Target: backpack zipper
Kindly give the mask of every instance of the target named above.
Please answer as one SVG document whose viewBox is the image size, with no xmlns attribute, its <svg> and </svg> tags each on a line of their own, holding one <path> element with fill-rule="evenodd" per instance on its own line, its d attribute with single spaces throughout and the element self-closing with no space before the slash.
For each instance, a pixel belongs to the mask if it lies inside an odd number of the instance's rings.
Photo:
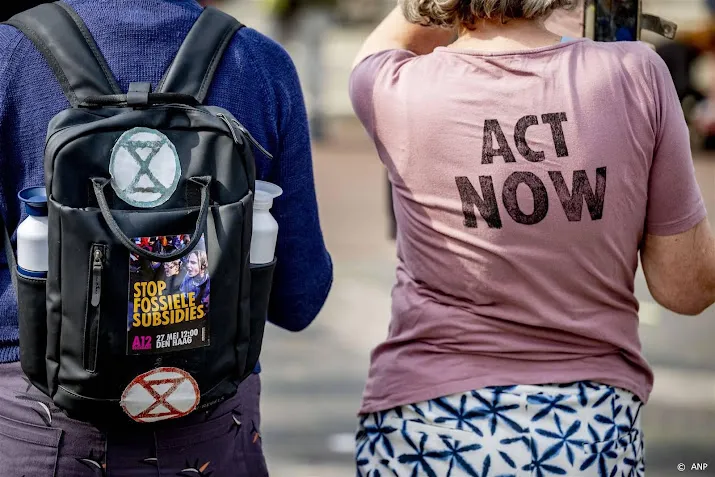
<svg viewBox="0 0 715 477">
<path fill-rule="evenodd" d="M 96 368 L 98 346 L 99 334 L 101 294 L 102 288 L 102 278 L 105 256 L 104 246 L 96 244 L 92 246 L 91 257 L 91 265 L 89 289 L 89 300 L 85 325 L 85 369 L 91 372 L 95 372 Z"/>
<path fill-rule="evenodd" d="M 239 121 L 232 117 L 232 122 L 236 124 L 239 129 L 246 135 L 251 143 L 261 152 L 268 158 L 272 160 L 274 156 L 268 152 L 251 134 Z"/>
<path fill-rule="evenodd" d="M 91 286 L 91 305 L 96 308 L 99 307 L 101 298 L 101 285 L 103 266 L 103 252 L 101 248 L 96 245 L 93 249 L 93 260 Z"/>
<path fill-rule="evenodd" d="M 233 123 L 254 146 L 263 154 L 270 159 L 273 159 L 273 155 L 268 152 L 251 134 L 239 121 L 234 118 L 229 119 L 227 116 L 222 113 L 218 113 L 217 117 L 227 124 L 233 136 L 236 143 L 242 145 L 243 143 L 238 137 L 232 124 Z"/>
<path fill-rule="evenodd" d="M 228 127 L 230 131 L 235 143 L 239 145 L 243 145 L 243 141 L 242 140 L 236 133 L 236 132 L 231 123 L 225 115 L 219 112 L 216 116 L 224 122 Z"/>
</svg>

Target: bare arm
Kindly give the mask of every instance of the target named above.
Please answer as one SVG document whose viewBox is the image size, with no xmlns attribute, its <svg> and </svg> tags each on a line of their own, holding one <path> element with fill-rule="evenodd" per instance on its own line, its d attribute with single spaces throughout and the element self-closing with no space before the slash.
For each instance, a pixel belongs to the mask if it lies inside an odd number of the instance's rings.
<svg viewBox="0 0 715 477">
<path fill-rule="evenodd" d="M 449 45 L 456 37 L 456 32 L 452 30 L 441 28 L 425 27 L 408 22 L 403 15 L 400 7 L 396 7 L 376 28 L 365 41 L 353 64 L 353 68 L 367 57 L 378 52 L 393 49 L 405 49 L 420 55 L 431 53 L 436 47 Z"/>
<path fill-rule="evenodd" d="M 676 313 L 687 315 L 698 315 L 715 302 L 715 242 L 708 219 L 704 219 L 699 225 L 684 233 L 671 236 L 660 236 L 648 235 L 641 253 L 643 268 L 650 292 L 659 304 Z"/>
</svg>

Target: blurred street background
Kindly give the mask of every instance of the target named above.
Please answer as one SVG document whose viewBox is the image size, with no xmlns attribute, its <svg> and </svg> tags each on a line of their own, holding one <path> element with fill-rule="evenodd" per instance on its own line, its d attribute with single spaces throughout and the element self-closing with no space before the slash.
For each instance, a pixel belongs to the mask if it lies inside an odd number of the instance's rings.
<svg viewBox="0 0 715 477">
<path fill-rule="evenodd" d="M 346 90 L 351 64 L 360 44 L 383 13 L 395 3 L 378 0 L 350 0 L 342 5 L 340 20 L 332 25 L 324 38 L 325 62 L 319 74 L 324 78 L 324 138 L 314 145 L 314 161 L 322 225 L 335 266 L 335 282 L 326 306 L 313 325 L 303 333 L 293 334 L 268 326 L 262 357 L 263 409 L 262 436 L 271 475 L 278 477 L 338 477 L 355 475 L 352 458 L 356 413 L 366 377 L 370 350 L 386 336 L 390 315 L 390 295 L 395 266 L 394 247 L 390 240 L 385 175 L 373 147 L 353 115 Z M 641 304 L 641 335 L 646 354 L 656 372 L 655 392 L 645 413 L 647 476 L 662 477 L 686 474 L 715 475 L 715 308 L 696 318 L 676 316 L 653 303 L 641 274 L 636 287 Z M 644 0 L 645 10 L 678 22 L 682 30 L 692 27 L 707 15 L 705 6 L 699 0 Z M 695 138 L 695 161 L 699 182 L 707 202 L 711 223 L 715 223 L 715 153 L 700 150 L 701 139 Z M 253 0 L 226 0 L 217 4 L 247 25 L 270 35 L 274 30 L 259 3 Z M 309 52 L 293 41 L 285 44 L 298 66 L 302 81 L 310 74 Z M 690 471 L 693 463 L 708 463 L 707 471 Z M 703 68 L 700 76 L 708 81 L 708 68 Z M 676 470 L 679 463 L 687 465 L 684 473 Z"/>
</svg>

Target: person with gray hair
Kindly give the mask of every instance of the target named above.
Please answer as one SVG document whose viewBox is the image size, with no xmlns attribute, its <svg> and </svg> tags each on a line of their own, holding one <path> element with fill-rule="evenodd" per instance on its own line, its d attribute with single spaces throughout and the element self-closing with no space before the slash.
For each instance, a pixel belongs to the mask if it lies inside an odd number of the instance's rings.
<svg viewBox="0 0 715 477">
<path fill-rule="evenodd" d="M 573 5 L 574 0 L 475 0 L 466 2 L 462 0 L 404 0 L 400 2 L 406 19 L 414 23 L 425 25 L 453 27 L 457 25 L 473 25 L 476 20 L 500 18 L 505 19 L 532 19 L 543 17 L 557 9 Z"/>
<path fill-rule="evenodd" d="M 649 46 L 636 42 L 600 43 L 553 33 L 544 25 L 552 14 L 580 7 L 569 0 L 402 0 L 368 38 L 356 59 L 349 85 L 354 109 L 375 144 L 393 185 L 397 232 L 397 265 L 388 337 L 373 350 L 356 439 L 357 475 L 493 476 L 643 476 L 645 471 L 641 412 L 653 389 L 653 371 L 644 357 L 638 335 L 639 317 L 633 282 L 640 260 L 653 299 L 678 314 L 697 315 L 715 302 L 715 244 L 692 162 L 688 131 L 668 67 Z"/>
</svg>

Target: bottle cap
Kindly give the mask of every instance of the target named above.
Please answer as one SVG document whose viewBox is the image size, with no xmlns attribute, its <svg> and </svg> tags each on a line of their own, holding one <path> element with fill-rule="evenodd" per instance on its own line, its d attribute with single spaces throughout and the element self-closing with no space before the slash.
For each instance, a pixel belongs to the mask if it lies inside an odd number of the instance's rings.
<svg viewBox="0 0 715 477">
<path fill-rule="evenodd" d="M 25 188 L 18 193 L 18 197 L 21 202 L 24 203 L 27 214 L 33 216 L 39 216 L 43 217 L 48 215 L 47 196 L 45 187 L 32 187 L 30 188 Z"/>
<path fill-rule="evenodd" d="M 256 180 L 256 186 L 254 202 L 254 208 L 257 209 L 266 210 L 272 208 L 273 200 L 283 194 L 283 190 L 277 185 L 264 181 Z"/>
</svg>

